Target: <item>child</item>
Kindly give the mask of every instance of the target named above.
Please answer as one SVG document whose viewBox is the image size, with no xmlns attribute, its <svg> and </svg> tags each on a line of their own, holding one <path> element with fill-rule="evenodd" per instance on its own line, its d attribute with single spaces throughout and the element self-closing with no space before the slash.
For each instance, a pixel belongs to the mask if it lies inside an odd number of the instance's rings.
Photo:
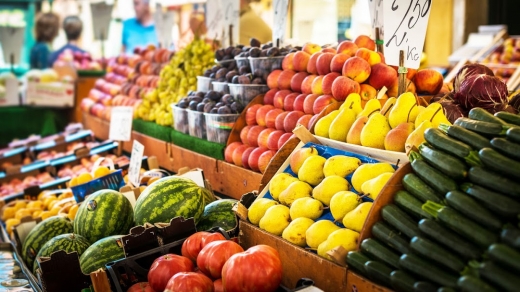
<svg viewBox="0 0 520 292">
<path fill-rule="evenodd" d="M 35 28 L 36 36 L 36 42 L 31 50 L 30 55 L 30 65 L 31 69 L 44 69 L 50 67 L 49 61 L 50 51 L 51 51 L 50 47 L 52 42 L 58 33 L 59 27 L 59 18 L 56 14 L 50 13 L 44 13 L 38 17 Z"/>
<path fill-rule="evenodd" d="M 85 51 L 78 47 L 78 42 L 81 36 L 82 30 L 82 22 L 80 18 L 76 16 L 69 16 L 64 19 L 63 24 L 63 28 L 65 32 L 67 40 L 67 44 L 58 50 L 54 52 L 50 55 L 49 62 L 51 66 L 65 50 L 71 50 L 73 53 L 78 52 L 85 53 Z"/>
</svg>

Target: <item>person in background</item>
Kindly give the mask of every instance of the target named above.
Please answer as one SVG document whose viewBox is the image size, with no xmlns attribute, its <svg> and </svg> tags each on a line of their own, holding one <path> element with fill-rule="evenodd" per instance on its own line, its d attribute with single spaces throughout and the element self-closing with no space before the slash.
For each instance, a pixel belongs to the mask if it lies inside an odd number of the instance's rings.
<svg viewBox="0 0 520 292">
<path fill-rule="evenodd" d="M 30 65 L 31 69 L 44 69 L 50 67 L 52 64 L 49 63 L 49 58 L 51 50 L 51 44 L 54 39 L 58 34 L 59 28 L 59 18 L 56 14 L 52 13 L 44 13 L 39 16 L 36 21 L 35 29 L 36 37 L 36 41 L 35 45 L 31 48 L 30 55 Z"/>
<path fill-rule="evenodd" d="M 67 44 L 58 50 L 53 52 L 50 56 L 49 61 L 50 67 L 65 50 L 70 50 L 73 52 L 79 52 L 84 53 L 85 51 L 78 47 L 78 42 L 81 36 L 83 26 L 82 22 L 80 18 L 76 16 L 69 16 L 64 19 L 63 24 L 63 28 L 65 32 L 67 40 Z"/>
<path fill-rule="evenodd" d="M 149 5 L 149 0 L 133 0 L 136 17 L 128 19 L 123 22 L 122 51 L 128 54 L 132 54 L 135 48 L 152 44 L 158 46 L 158 40 Z"/>
<path fill-rule="evenodd" d="M 251 3 L 259 0 L 240 0 L 240 22 L 239 43 L 245 45 L 249 44 L 250 38 L 255 38 L 259 40 L 263 44 L 264 44 L 272 40 L 272 31 L 271 29 L 258 14 L 256 14 L 250 6 L 250 2 Z"/>
</svg>

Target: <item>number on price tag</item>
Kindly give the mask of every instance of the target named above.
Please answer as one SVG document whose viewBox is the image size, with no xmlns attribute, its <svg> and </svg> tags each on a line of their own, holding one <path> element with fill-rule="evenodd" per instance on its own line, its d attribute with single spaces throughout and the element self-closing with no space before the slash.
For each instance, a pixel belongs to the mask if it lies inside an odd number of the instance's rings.
<svg viewBox="0 0 520 292">
<path fill-rule="evenodd" d="M 286 29 L 288 9 L 289 0 L 274 0 L 273 5 L 274 9 L 273 36 L 273 42 L 275 45 L 278 39 L 281 46 L 284 41 Z"/>
<path fill-rule="evenodd" d="M 383 2 L 384 10 L 384 26 L 386 32 L 384 38 L 384 55 L 387 64 L 399 66 L 399 51 L 403 49 L 405 58 L 404 63 L 404 67 L 417 69 L 420 65 L 420 60 L 423 48 L 427 26 L 431 8 L 432 0 L 387 0 Z"/>
<path fill-rule="evenodd" d="M 128 173 L 128 178 L 134 187 L 138 187 L 139 186 L 140 178 L 140 172 L 142 160 L 144 153 L 144 146 L 136 140 L 134 140 L 133 143 L 130 162 Z"/>
<path fill-rule="evenodd" d="M 383 8 L 383 0 L 369 0 L 369 8 L 371 20 L 372 29 L 375 30 L 375 28 L 379 28 L 379 36 L 381 40 L 383 40 L 384 34 Z M 385 0 L 388 1 L 393 1 L 391 0 Z"/>
<path fill-rule="evenodd" d="M 206 19 L 207 35 L 209 39 L 214 40 L 218 40 L 222 37 L 223 29 L 223 16 L 222 5 L 221 0 L 207 0 L 206 7 Z"/>
<path fill-rule="evenodd" d="M 239 27 L 240 21 L 239 23 L 240 13 L 240 0 L 221 0 L 222 5 L 223 9 L 223 26 L 222 28 L 224 33 L 224 37 L 222 43 L 224 46 L 238 44 L 239 42 Z M 230 33 L 229 28 L 232 24 L 232 30 L 231 32 L 232 36 L 233 44 L 230 44 Z"/>
<path fill-rule="evenodd" d="M 121 107 L 112 107 L 111 112 L 110 126 L 109 133 L 109 139 L 117 141 L 129 141 L 131 138 L 132 123 L 133 115 L 133 107 L 127 107 L 123 106 Z"/>
</svg>

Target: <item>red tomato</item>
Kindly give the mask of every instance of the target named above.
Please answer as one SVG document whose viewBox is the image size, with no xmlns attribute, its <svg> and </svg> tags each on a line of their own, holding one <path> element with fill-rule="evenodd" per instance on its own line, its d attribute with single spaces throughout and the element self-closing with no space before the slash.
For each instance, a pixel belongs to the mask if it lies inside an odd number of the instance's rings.
<svg viewBox="0 0 520 292">
<path fill-rule="evenodd" d="M 128 292 L 155 292 L 150 286 L 148 282 L 141 282 L 133 285 L 126 291 Z"/>
<path fill-rule="evenodd" d="M 225 240 L 225 238 L 222 234 L 218 233 L 211 233 L 202 231 L 194 234 L 187 238 L 182 245 L 181 254 L 186 257 L 190 259 L 194 262 L 196 262 L 199 253 L 205 245 L 211 242 L 218 240 Z"/>
<path fill-rule="evenodd" d="M 213 282 L 214 286 L 214 292 L 224 292 L 223 283 L 222 284 L 222 279 L 218 279 Z"/>
<path fill-rule="evenodd" d="M 216 233 L 211 233 L 202 239 L 202 248 L 203 248 L 208 244 L 211 242 L 213 242 L 219 240 L 226 240 L 226 239 L 221 233 L 215 232 Z"/>
<path fill-rule="evenodd" d="M 281 282 L 282 276 L 282 265 L 277 251 L 272 247 L 265 245 L 258 245 L 248 249 L 247 251 L 233 255 L 229 259 L 225 264 L 222 270 L 222 281 L 225 292 L 238 292 L 261 291 L 265 292 L 276 291 Z"/>
<path fill-rule="evenodd" d="M 156 259 L 152 264 L 150 269 L 148 273 L 148 281 L 152 289 L 156 291 L 162 291 L 164 290 L 169 279 L 174 275 L 180 272 L 190 272 L 194 270 L 194 266 L 191 260 L 186 257 L 181 256 L 173 254 L 167 254 Z"/>
<path fill-rule="evenodd" d="M 227 260 L 233 255 L 244 251 L 242 247 L 238 244 L 232 241 L 224 240 L 216 241 L 207 244 L 201 251 L 197 259 L 197 265 L 202 272 L 208 276 L 214 279 L 221 278 L 222 268 Z"/>
<path fill-rule="evenodd" d="M 165 292 L 214 292 L 214 285 L 212 281 L 205 275 L 193 272 L 188 272 L 186 273 L 182 272 L 174 275 L 167 283 Z"/>
</svg>

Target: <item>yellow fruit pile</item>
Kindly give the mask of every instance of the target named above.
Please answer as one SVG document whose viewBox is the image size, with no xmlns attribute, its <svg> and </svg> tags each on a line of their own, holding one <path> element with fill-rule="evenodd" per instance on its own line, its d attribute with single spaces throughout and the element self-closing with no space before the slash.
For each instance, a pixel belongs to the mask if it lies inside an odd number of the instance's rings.
<svg viewBox="0 0 520 292">
<path fill-rule="evenodd" d="M 142 120 L 153 121 L 160 125 L 168 126 L 173 124 L 173 120 L 171 104 L 176 103 L 190 91 L 196 90 L 197 76 L 202 76 L 205 70 L 214 65 L 214 53 L 210 45 L 200 39 L 196 39 L 183 49 L 179 50 L 165 67 L 161 70 L 160 77 L 161 78 L 156 89 L 145 96 L 135 115 Z"/>
<path fill-rule="evenodd" d="M 72 187 L 86 183 L 87 183 L 93 180 L 107 175 L 111 173 L 110 169 L 108 167 L 104 166 L 99 166 L 94 170 L 94 174 L 92 177 L 91 173 L 85 172 L 77 176 L 72 178 L 69 182 L 69 187 Z"/>
</svg>

